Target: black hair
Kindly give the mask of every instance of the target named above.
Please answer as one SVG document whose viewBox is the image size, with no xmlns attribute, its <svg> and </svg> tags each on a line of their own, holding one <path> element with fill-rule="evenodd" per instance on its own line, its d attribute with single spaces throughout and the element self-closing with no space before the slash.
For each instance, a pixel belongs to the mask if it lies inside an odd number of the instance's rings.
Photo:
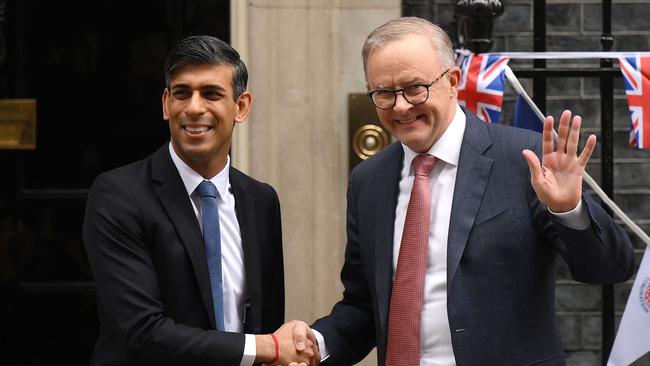
<svg viewBox="0 0 650 366">
<path fill-rule="evenodd" d="M 232 84 L 234 101 L 246 90 L 248 77 L 247 69 L 238 52 L 227 43 L 213 36 L 201 35 L 196 36 L 189 36 L 179 41 L 169 53 L 164 66 L 165 74 L 165 83 L 168 88 L 170 87 L 170 81 L 175 70 L 183 66 L 190 65 L 212 64 L 215 65 L 231 65 L 233 72 L 233 79 Z"/>
</svg>

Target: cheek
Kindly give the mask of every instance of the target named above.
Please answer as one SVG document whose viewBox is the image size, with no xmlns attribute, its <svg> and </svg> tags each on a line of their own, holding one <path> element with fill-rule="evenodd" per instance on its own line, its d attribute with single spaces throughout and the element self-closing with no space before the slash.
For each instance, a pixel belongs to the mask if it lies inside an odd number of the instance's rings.
<svg viewBox="0 0 650 366">
<path fill-rule="evenodd" d="M 380 110 L 376 109 L 378 118 L 379 118 L 380 122 L 385 125 L 388 125 L 390 121 L 390 110 Z"/>
</svg>

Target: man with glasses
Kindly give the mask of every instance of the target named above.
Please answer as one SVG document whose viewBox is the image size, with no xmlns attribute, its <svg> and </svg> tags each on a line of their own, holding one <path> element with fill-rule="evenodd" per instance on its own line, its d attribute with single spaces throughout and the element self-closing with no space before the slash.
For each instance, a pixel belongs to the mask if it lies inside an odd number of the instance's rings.
<svg viewBox="0 0 650 366">
<path fill-rule="evenodd" d="M 625 282 L 633 273 L 633 251 L 625 232 L 582 189 L 582 175 L 597 140 L 590 135 L 581 154 L 577 150 L 581 118 L 565 111 L 560 118 L 558 140 L 553 143 L 553 117 L 546 118 L 543 134 L 500 125 L 486 124 L 458 105 L 457 96 L 461 73 L 455 62 L 450 39 L 441 28 L 419 18 L 399 18 L 381 26 L 368 35 L 362 52 L 368 91 L 383 125 L 399 140 L 353 169 L 348 189 L 347 228 L 348 239 L 341 279 L 345 288 L 342 300 L 334 306 L 331 314 L 315 322 L 313 327 L 322 354 L 331 365 L 349 365 L 362 360 L 375 345 L 378 349 L 378 365 L 563 365 L 565 361 L 554 312 L 556 260 L 564 259 L 575 280 L 592 283 Z M 309 330 L 305 328 L 293 334 L 299 342 Z"/>
</svg>

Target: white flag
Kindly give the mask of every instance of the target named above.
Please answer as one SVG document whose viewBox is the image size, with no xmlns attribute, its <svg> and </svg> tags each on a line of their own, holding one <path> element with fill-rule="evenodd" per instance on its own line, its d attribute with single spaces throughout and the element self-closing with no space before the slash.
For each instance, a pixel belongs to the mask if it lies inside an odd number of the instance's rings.
<svg viewBox="0 0 650 366">
<path fill-rule="evenodd" d="M 650 247 L 646 246 L 645 252 L 637 274 L 622 317 L 611 353 L 608 361 L 607 366 L 627 366 L 650 351 Z"/>
</svg>

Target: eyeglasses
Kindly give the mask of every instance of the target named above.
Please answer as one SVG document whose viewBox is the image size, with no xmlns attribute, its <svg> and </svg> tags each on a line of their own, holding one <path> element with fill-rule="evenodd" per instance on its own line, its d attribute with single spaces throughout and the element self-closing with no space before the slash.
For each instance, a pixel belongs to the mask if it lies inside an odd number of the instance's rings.
<svg viewBox="0 0 650 366">
<path fill-rule="evenodd" d="M 393 108 L 395 106 L 397 98 L 397 93 L 401 92 L 405 100 L 412 105 L 416 105 L 424 103 L 428 100 L 429 94 L 429 88 L 444 76 L 450 69 L 446 69 L 440 76 L 430 83 L 426 84 L 413 84 L 401 89 L 378 89 L 368 93 L 367 94 L 371 99 L 374 105 L 379 109 L 385 110 Z"/>
</svg>

